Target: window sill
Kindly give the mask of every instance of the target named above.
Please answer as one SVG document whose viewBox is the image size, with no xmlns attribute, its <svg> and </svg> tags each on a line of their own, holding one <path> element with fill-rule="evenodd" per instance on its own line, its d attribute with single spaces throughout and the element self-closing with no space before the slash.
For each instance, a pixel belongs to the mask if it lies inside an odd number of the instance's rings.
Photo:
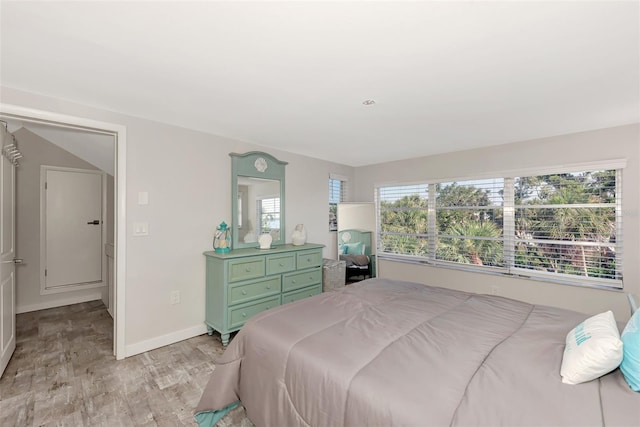
<svg viewBox="0 0 640 427">
<path fill-rule="evenodd" d="M 519 269 L 515 272 L 510 272 L 498 267 L 480 266 L 471 267 L 464 264 L 457 264 L 444 261 L 433 261 L 420 257 L 405 255 L 378 253 L 377 260 L 416 264 L 436 268 L 442 268 L 473 273 L 484 274 L 488 274 L 518 279 L 572 286 L 622 292 L 624 288 L 622 280 L 601 281 L 597 279 L 586 278 L 582 277 L 574 279 L 566 279 L 555 277 L 545 277 L 548 273 L 538 273 L 524 269 Z M 619 282 L 619 286 L 615 285 Z"/>
</svg>

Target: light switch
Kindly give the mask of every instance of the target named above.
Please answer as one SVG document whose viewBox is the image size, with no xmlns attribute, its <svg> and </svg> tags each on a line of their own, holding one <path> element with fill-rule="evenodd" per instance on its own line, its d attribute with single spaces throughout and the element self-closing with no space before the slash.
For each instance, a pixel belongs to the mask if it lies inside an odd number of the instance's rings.
<svg viewBox="0 0 640 427">
<path fill-rule="evenodd" d="M 138 195 L 138 204 L 141 205 L 148 205 L 149 203 L 149 196 L 148 192 L 144 191 L 145 192 L 139 192 Z"/>
<path fill-rule="evenodd" d="M 149 234 L 149 224 L 146 222 L 134 222 L 133 227 L 133 236 L 148 236 Z"/>
</svg>

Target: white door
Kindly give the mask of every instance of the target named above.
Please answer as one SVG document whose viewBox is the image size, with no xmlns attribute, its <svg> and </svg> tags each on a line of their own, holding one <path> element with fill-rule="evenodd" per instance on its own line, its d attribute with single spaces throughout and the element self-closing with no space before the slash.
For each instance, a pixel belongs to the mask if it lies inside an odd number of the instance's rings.
<svg viewBox="0 0 640 427">
<path fill-rule="evenodd" d="M 45 233 L 44 292 L 84 288 L 91 284 L 102 285 L 103 223 L 103 173 L 99 171 L 72 169 L 54 169 L 43 167 L 45 174 Z"/>
<path fill-rule="evenodd" d="M 15 197 L 15 167 L 6 157 L 2 156 L 0 166 L 0 174 L 1 180 L 0 193 L 0 377 L 4 371 L 15 349 L 16 344 L 15 333 L 15 266 L 14 262 L 15 252 L 15 211 L 14 207 Z M 4 129 L 0 129 L 0 147 L 7 143 L 5 139 L 8 135 Z"/>
</svg>

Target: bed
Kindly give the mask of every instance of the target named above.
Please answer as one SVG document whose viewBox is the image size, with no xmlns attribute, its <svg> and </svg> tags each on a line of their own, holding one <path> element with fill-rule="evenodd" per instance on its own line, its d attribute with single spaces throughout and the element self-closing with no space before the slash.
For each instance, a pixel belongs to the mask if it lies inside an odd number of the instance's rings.
<svg viewBox="0 0 640 427">
<path fill-rule="evenodd" d="M 372 246 L 371 231 L 367 231 L 354 229 L 345 229 L 338 232 L 338 249 L 339 259 L 346 262 L 346 281 L 351 281 L 359 279 L 361 280 L 374 277 L 374 261 L 375 257 L 372 250 Z"/>
<path fill-rule="evenodd" d="M 560 309 L 529 304 L 496 296 L 472 294 L 448 289 L 385 279 L 372 279 L 276 308 L 251 317 L 218 361 L 196 411 L 196 419 L 202 427 L 212 425 L 239 402 L 245 407 L 247 416 L 258 426 L 457 426 L 530 425 L 541 426 L 640 425 L 640 394 L 632 392 L 618 369 L 596 380 L 577 385 L 562 384 L 559 373 L 567 332 L 589 316 Z"/>
</svg>

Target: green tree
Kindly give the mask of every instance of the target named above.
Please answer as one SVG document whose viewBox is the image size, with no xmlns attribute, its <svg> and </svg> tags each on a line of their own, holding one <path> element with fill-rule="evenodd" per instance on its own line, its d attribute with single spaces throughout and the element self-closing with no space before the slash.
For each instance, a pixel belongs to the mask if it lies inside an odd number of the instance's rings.
<svg viewBox="0 0 640 427">
<path fill-rule="evenodd" d="M 551 205 L 565 205 L 565 206 L 531 209 L 516 209 L 516 265 L 526 268 L 542 269 L 558 273 L 575 274 L 586 276 L 601 276 L 616 258 L 606 246 L 587 246 L 575 244 L 582 241 L 607 243 L 615 240 L 615 207 L 596 208 L 590 207 L 580 207 L 579 204 L 612 203 L 615 199 L 615 170 L 591 173 L 547 175 L 517 179 L 515 187 L 516 206 Z M 546 240 L 565 241 L 572 242 L 565 245 L 543 242 Z M 577 205 L 574 207 L 566 207 L 566 205 Z"/>
<path fill-rule="evenodd" d="M 503 232 L 493 223 L 494 222 L 484 222 L 470 222 L 462 224 L 456 224 L 447 229 L 445 233 L 450 236 L 461 236 L 460 238 L 456 237 L 440 238 L 438 244 L 438 258 L 444 260 L 477 265 L 501 265 L 503 257 L 503 243 L 500 241 L 485 239 L 479 239 L 476 237 L 485 238 L 499 238 Z"/>
<path fill-rule="evenodd" d="M 426 237 L 428 225 L 428 200 L 418 194 L 407 195 L 393 202 L 382 201 L 380 205 L 382 238 L 381 243 L 384 251 L 394 253 L 421 255 L 426 255 L 428 250 L 428 241 Z"/>
<path fill-rule="evenodd" d="M 455 182 L 448 184 L 436 184 L 437 195 L 436 199 L 437 211 L 436 222 L 439 236 L 436 258 L 450 261 L 480 265 L 499 265 L 502 261 L 503 242 L 499 241 L 482 239 L 487 237 L 496 238 L 501 236 L 503 219 L 502 206 L 497 206 L 492 203 L 489 190 L 470 185 L 462 185 Z M 463 236 L 466 238 L 450 237 L 445 236 Z M 445 209 L 450 207 L 463 209 Z"/>
<path fill-rule="evenodd" d="M 483 222 L 496 220 L 501 227 L 501 216 L 495 214 L 492 205 L 488 190 L 475 187 L 471 185 L 462 185 L 455 182 L 449 184 L 436 184 L 436 205 L 438 208 L 451 207 L 473 207 L 486 206 L 488 209 L 473 209 L 457 210 L 437 209 L 437 227 L 440 232 L 444 231 L 453 226 L 475 221 Z"/>
</svg>

